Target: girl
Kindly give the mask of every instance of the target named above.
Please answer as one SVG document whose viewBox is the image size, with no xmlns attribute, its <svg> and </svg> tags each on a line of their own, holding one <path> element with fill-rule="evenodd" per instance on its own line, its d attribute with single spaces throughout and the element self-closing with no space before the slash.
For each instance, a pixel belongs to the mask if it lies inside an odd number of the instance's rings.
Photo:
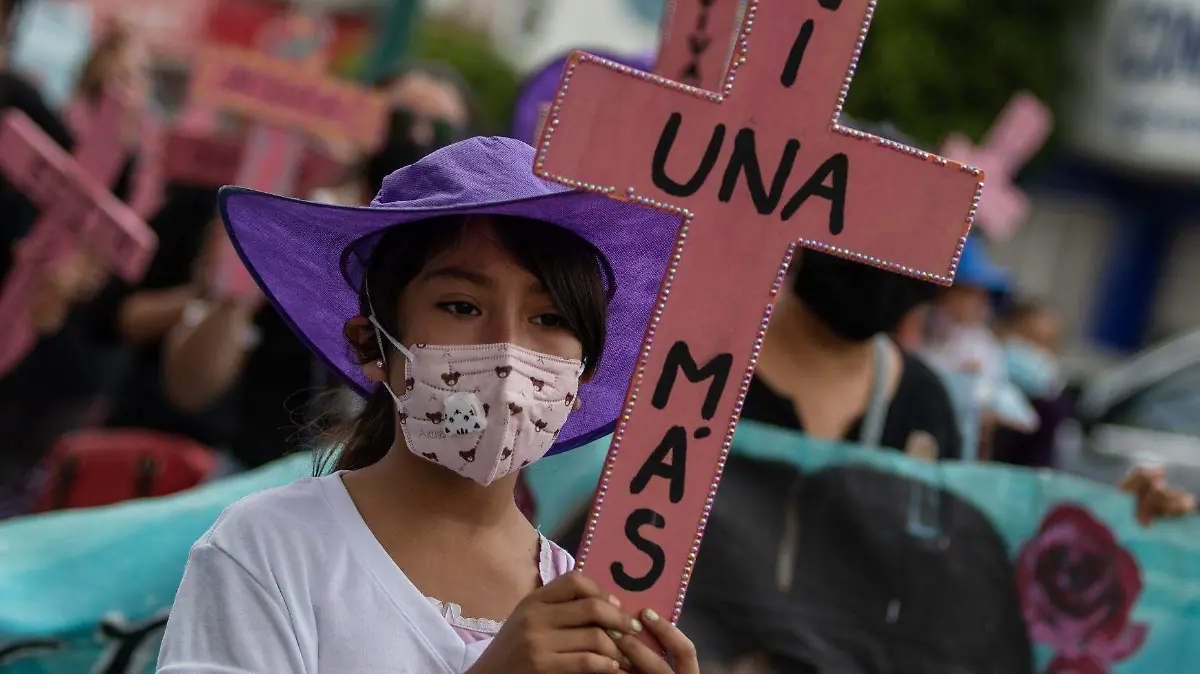
<svg viewBox="0 0 1200 674">
<path fill-rule="evenodd" d="M 474 138 L 449 146 L 390 176 L 370 208 L 328 206 L 226 187 L 220 205 L 231 239 L 275 308 L 317 356 L 368 400 L 332 454 L 333 472 L 249 497 L 229 508 L 192 550 L 161 649 L 160 673 L 257 672 L 569 673 L 632 669 L 651 674 L 673 671 L 633 635 L 645 629 L 663 644 L 681 674 L 699 674 L 693 646 L 673 625 L 648 610 L 634 619 L 592 582 L 570 571 L 572 558 L 533 529 L 513 501 L 518 470 L 545 455 L 573 448 L 612 431 L 680 222 L 667 214 L 545 183 L 532 175 L 533 149 L 521 142 L 498 138 Z"/>
</svg>

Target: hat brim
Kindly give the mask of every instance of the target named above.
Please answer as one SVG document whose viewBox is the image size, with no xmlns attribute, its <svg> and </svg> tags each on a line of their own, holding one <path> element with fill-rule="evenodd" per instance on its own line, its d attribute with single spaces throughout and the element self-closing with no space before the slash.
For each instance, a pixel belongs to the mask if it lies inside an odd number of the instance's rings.
<svg viewBox="0 0 1200 674">
<path fill-rule="evenodd" d="M 315 203 L 238 187 L 223 187 L 219 195 L 219 209 L 234 248 L 273 307 L 306 346 L 360 395 L 365 395 L 376 385 L 365 376 L 344 335 L 344 322 L 360 313 L 359 294 L 364 264 L 381 235 L 390 228 L 435 217 L 457 215 L 509 215 L 547 222 L 567 229 L 589 242 L 602 254 L 612 272 L 605 347 L 594 376 L 580 387 L 581 408 L 573 412 L 548 455 L 564 452 L 613 433 L 681 223 L 679 216 L 591 193 L 564 191 L 512 200 L 422 209 L 344 206 Z"/>
</svg>

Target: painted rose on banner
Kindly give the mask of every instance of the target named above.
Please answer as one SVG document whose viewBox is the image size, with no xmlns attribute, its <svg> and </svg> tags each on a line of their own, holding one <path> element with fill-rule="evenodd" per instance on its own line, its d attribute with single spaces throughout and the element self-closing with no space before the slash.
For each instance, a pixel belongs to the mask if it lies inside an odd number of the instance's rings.
<svg viewBox="0 0 1200 674">
<path fill-rule="evenodd" d="M 1108 668 L 1087 655 L 1080 654 L 1073 656 L 1057 655 L 1047 666 L 1043 674 L 1107 674 Z"/>
<path fill-rule="evenodd" d="M 1017 590 L 1032 640 L 1055 648 L 1056 654 L 1044 674 L 1106 674 L 1114 663 L 1127 659 L 1140 649 L 1147 637 L 1147 624 L 1131 622 L 1131 612 L 1142 590 L 1139 568 L 1133 556 L 1119 544 L 1108 527 L 1081 507 L 1069 504 L 1060 504 L 1049 511 L 1035 536 L 1022 547 L 1017 560 Z"/>
</svg>

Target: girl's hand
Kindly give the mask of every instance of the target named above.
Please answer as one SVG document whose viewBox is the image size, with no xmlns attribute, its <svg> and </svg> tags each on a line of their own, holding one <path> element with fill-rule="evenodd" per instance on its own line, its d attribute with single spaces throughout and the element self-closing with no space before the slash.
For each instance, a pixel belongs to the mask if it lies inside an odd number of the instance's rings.
<svg viewBox="0 0 1200 674">
<path fill-rule="evenodd" d="M 642 630 L 639 622 L 621 611 L 617 600 L 601 591 L 595 583 L 576 571 L 564 575 L 529 594 L 515 609 L 503 627 L 468 674 L 587 674 L 616 671 L 629 666 L 615 640 Z"/>
<path fill-rule="evenodd" d="M 30 307 L 30 317 L 39 334 L 46 336 L 56 333 L 61 327 L 73 307 L 92 298 L 96 294 L 107 278 L 106 272 L 102 266 L 95 263 L 88 254 L 76 251 L 48 266 L 44 275 L 36 281 Z M 27 255 L 28 247 L 18 243 L 17 257 Z"/>
<path fill-rule="evenodd" d="M 655 652 L 633 636 L 623 636 L 617 643 L 621 650 L 628 658 L 636 671 L 642 674 L 701 674 L 694 645 L 676 626 L 658 616 L 654 611 L 647 609 L 643 614 L 643 624 L 651 635 L 664 647 L 674 663 L 674 670 Z"/>
<path fill-rule="evenodd" d="M 1120 489 L 1133 495 L 1135 499 L 1135 515 L 1141 526 L 1149 526 L 1155 519 L 1167 517 L 1178 517 L 1193 514 L 1197 509 L 1196 497 L 1168 484 L 1164 468 L 1156 466 L 1139 466 L 1130 471 L 1121 482 Z"/>
</svg>

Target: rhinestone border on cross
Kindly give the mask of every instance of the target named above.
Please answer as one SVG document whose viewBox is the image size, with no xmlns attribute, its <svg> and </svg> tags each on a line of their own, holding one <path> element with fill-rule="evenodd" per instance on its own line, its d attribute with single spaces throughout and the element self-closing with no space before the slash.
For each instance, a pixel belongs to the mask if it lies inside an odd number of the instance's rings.
<svg viewBox="0 0 1200 674">
<path fill-rule="evenodd" d="M 550 173 L 543 165 L 560 121 L 559 113 L 570 90 L 570 83 L 578 64 L 594 63 L 628 76 L 718 104 L 734 94 L 734 82 L 738 69 L 747 62 L 750 36 L 760 0 L 749 0 L 735 47 L 720 93 L 700 89 L 584 52 L 576 52 L 569 60 L 548 114 L 536 152 L 533 170 L 539 177 L 572 188 L 601 194 L 681 216 L 682 221 L 672 256 L 661 285 L 657 303 L 646 330 L 631 386 L 617 424 L 579 550 L 577 568 L 583 570 L 608 489 L 614 463 L 619 455 L 624 432 L 644 380 L 646 363 L 658 324 L 666 305 L 694 214 L 687 209 L 639 195 L 632 186 L 620 191 L 614 186 L 597 185 Z M 839 122 L 850 87 L 877 5 L 877 0 L 869 0 L 856 43 L 830 121 L 830 130 L 852 139 L 863 141 L 944 167 L 967 172 L 978 178 L 976 189 L 951 261 L 944 275 L 926 272 L 802 237 L 789 246 L 776 276 L 739 389 L 733 415 L 727 428 L 718 464 L 688 556 L 671 617 L 672 623 L 678 620 L 707 522 L 728 456 L 733 436 L 759 355 L 775 300 L 783 284 L 797 245 L 944 285 L 952 284 L 982 194 L 984 174 L 982 170 L 908 145 L 843 126 Z"/>
</svg>

